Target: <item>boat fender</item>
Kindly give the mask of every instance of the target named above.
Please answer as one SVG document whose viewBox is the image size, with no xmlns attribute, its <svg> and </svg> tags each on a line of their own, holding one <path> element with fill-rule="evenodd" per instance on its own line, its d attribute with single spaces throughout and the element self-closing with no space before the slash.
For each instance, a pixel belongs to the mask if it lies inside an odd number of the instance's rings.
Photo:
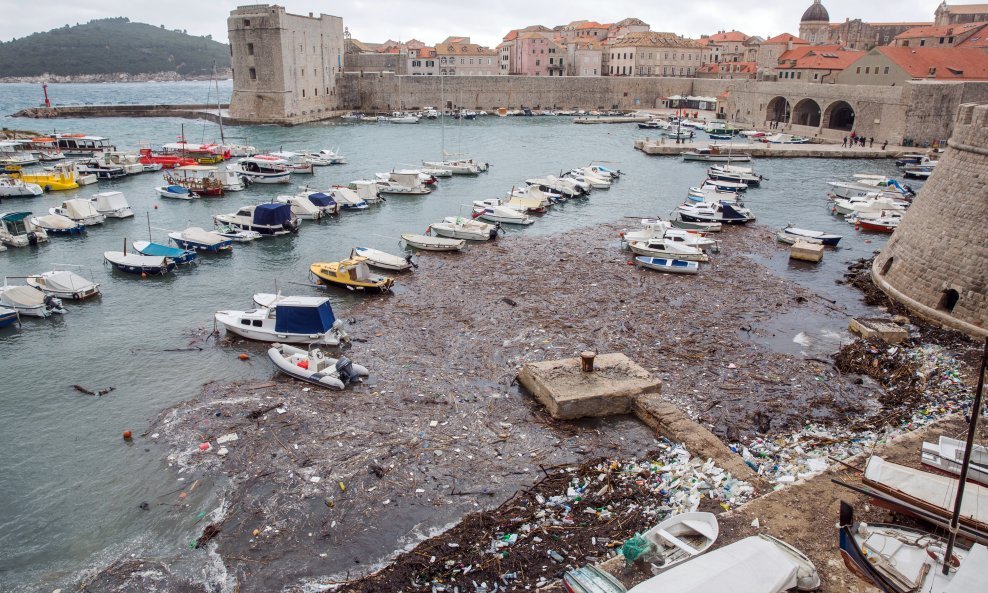
<svg viewBox="0 0 988 593">
<path fill-rule="evenodd" d="M 309 364 L 307 359 L 302 359 L 295 365 L 299 367 L 299 368 L 306 369 L 306 371 L 309 367 Z"/>
</svg>

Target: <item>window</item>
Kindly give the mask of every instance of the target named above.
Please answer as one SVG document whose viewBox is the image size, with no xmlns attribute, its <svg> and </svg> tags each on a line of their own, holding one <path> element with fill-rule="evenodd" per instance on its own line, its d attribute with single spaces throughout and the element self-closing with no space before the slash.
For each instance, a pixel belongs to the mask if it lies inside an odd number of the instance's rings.
<svg viewBox="0 0 988 593">
<path fill-rule="evenodd" d="M 865 75 L 870 74 L 870 67 L 866 67 L 865 70 Z"/>
<path fill-rule="evenodd" d="M 249 68 L 249 79 L 252 80 L 256 80 L 257 77 L 255 68 Z"/>
<path fill-rule="evenodd" d="M 929 76 L 935 76 L 937 71 L 936 67 L 933 67 L 929 68 Z"/>
<path fill-rule="evenodd" d="M 948 44 L 952 44 L 954 40 L 954 38 L 953 37 L 949 37 L 948 40 Z"/>
<path fill-rule="evenodd" d="M 887 66 L 884 69 L 884 74 L 889 74 L 890 68 L 891 67 Z"/>
<path fill-rule="evenodd" d="M 254 47 L 253 43 L 247 43 L 247 54 L 251 56 L 254 55 Z"/>
<path fill-rule="evenodd" d="M 856 70 L 856 74 L 860 74 L 861 72 L 861 67 L 857 67 Z"/>
<path fill-rule="evenodd" d="M 921 39 L 920 42 L 920 47 L 925 46 L 925 39 Z"/>
<path fill-rule="evenodd" d="M 536 60 L 535 63 L 536 66 L 540 66 L 540 60 Z"/>
<path fill-rule="evenodd" d="M 797 72 L 797 79 L 801 79 L 801 72 Z"/>
<path fill-rule="evenodd" d="M 940 37 L 939 40 L 939 44 L 943 45 L 942 44 L 944 43 L 945 39 L 944 37 Z"/>
<path fill-rule="evenodd" d="M 305 98 L 306 96 L 306 94 L 305 89 L 302 89 L 302 97 Z"/>
<path fill-rule="evenodd" d="M 550 65 L 554 64 L 554 58 L 551 58 L 550 56 L 549 63 Z"/>
<path fill-rule="evenodd" d="M 814 73 L 813 78 L 814 80 L 818 80 L 819 75 L 818 73 Z"/>
<path fill-rule="evenodd" d="M 460 58 L 460 64 L 463 65 L 465 63 L 465 59 L 464 58 Z"/>
<path fill-rule="evenodd" d="M 244 19 L 243 22 L 243 26 L 246 27 L 250 27 L 251 25 L 251 21 L 248 19 Z"/>
</svg>

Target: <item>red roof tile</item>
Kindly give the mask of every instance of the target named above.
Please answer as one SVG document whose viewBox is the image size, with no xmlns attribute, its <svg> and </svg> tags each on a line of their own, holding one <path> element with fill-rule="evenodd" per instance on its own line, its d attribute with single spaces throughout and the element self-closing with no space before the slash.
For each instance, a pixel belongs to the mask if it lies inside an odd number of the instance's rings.
<svg viewBox="0 0 988 593">
<path fill-rule="evenodd" d="M 725 32 L 714 34 L 709 37 L 713 42 L 743 42 L 750 36 L 738 31 L 728 31 L 730 32 Z"/>
<path fill-rule="evenodd" d="M 785 45 L 791 42 L 795 45 L 809 45 L 809 42 L 793 35 L 788 33 L 783 33 L 767 40 L 762 43 L 762 45 L 777 44 Z"/>
<path fill-rule="evenodd" d="M 861 51 L 844 50 L 846 51 L 812 51 L 803 57 L 795 60 L 794 64 L 780 64 L 779 69 L 809 69 L 832 70 L 843 70 L 866 54 Z"/>
<path fill-rule="evenodd" d="M 988 53 L 978 48 L 921 48 L 886 46 L 875 48 L 914 78 L 930 78 L 940 80 L 988 80 Z M 929 76 L 932 69 L 936 74 Z"/>
<path fill-rule="evenodd" d="M 943 37 L 960 35 L 987 24 L 983 22 L 942 26 L 938 26 L 916 27 L 905 31 L 896 36 L 896 39 L 901 39 L 931 37 Z"/>
<path fill-rule="evenodd" d="M 795 47 L 782 53 L 778 59 L 781 64 L 784 61 L 794 60 L 802 58 L 811 52 L 816 52 L 820 53 L 825 52 L 832 52 L 841 51 L 843 48 L 839 45 L 832 45 L 810 46 L 808 45 Z"/>
</svg>

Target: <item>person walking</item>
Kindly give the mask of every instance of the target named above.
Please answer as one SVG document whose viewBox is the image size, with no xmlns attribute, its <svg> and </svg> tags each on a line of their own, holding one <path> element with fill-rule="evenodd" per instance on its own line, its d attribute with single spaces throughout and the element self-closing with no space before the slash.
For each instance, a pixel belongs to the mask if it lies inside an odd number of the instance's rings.
<svg viewBox="0 0 988 593">
<path fill-rule="evenodd" d="M 874 139 L 875 138 L 871 137 L 869 139 L 869 148 L 871 148 L 873 147 Z"/>
<path fill-rule="evenodd" d="M 847 147 L 848 139 L 847 135 L 843 137 L 842 147 Z"/>
<path fill-rule="evenodd" d="M 887 146 L 888 142 L 886 139 L 882 144 L 881 149 L 883 151 L 885 151 Z"/>
</svg>

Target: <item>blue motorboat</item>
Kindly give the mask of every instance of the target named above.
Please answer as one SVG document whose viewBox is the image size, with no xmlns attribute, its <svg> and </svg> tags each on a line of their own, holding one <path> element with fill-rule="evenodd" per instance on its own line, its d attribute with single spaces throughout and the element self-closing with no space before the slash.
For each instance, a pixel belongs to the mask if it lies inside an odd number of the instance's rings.
<svg viewBox="0 0 988 593">
<path fill-rule="evenodd" d="M 227 252 L 232 250 L 233 239 L 216 232 L 206 230 L 199 227 L 191 227 L 182 231 L 170 232 L 168 236 L 172 242 L 182 249 L 209 252 Z"/>
<path fill-rule="evenodd" d="M 197 254 L 194 250 L 190 250 L 174 247 L 168 245 L 145 241 L 134 241 L 132 244 L 135 250 L 144 256 L 163 257 L 171 260 L 178 264 L 189 263 L 197 260 Z"/>
<path fill-rule="evenodd" d="M 43 229 L 50 235 L 79 235 L 86 233 L 86 225 L 73 220 L 67 217 L 57 214 L 49 214 L 32 218 L 31 223 L 38 227 Z"/>
</svg>

